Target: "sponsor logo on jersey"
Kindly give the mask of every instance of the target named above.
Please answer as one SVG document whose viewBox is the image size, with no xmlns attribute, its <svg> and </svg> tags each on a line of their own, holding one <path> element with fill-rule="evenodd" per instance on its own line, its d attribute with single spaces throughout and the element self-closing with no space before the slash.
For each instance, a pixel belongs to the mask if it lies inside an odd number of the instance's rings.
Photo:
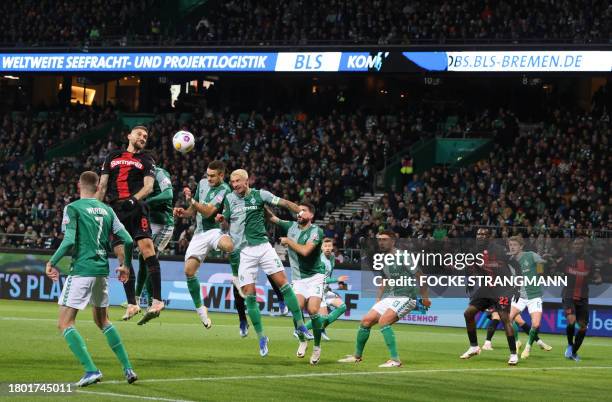
<svg viewBox="0 0 612 402">
<path fill-rule="evenodd" d="M 114 168 L 119 165 L 128 166 L 133 166 L 137 168 L 138 169 L 143 169 L 143 165 L 139 161 L 128 159 L 115 159 L 111 161 L 110 166 L 112 168 Z"/>
</svg>

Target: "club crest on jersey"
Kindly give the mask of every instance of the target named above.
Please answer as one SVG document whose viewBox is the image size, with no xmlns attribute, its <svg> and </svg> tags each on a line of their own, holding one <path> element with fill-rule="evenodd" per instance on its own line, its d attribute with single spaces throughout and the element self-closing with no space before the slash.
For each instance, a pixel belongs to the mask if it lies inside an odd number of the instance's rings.
<svg viewBox="0 0 612 402">
<path fill-rule="evenodd" d="M 257 201 L 253 198 L 251 198 L 250 201 L 251 204 L 255 204 L 256 202 Z"/>
</svg>

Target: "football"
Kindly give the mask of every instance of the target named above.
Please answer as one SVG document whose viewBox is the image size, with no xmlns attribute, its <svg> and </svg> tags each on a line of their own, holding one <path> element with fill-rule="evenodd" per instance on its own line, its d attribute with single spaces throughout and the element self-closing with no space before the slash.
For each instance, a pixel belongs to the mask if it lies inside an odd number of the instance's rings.
<svg viewBox="0 0 612 402">
<path fill-rule="evenodd" d="M 173 138 L 173 143 L 174 149 L 181 153 L 187 153 L 191 151 L 194 147 L 195 143 L 195 139 L 192 133 L 182 130 L 176 133 Z"/>
</svg>

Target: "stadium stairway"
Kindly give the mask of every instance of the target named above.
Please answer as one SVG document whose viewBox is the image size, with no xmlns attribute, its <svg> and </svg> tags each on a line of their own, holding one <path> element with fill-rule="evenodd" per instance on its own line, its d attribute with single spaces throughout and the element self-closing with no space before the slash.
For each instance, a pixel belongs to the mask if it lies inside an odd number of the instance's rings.
<svg viewBox="0 0 612 402">
<path fill-rule="evenodd" d="M 315 221 L 315 224 L 324 227 L 331 217 L 334 216 L 336 221 L 340 219 L 340 215 L 344 215 L 346 219 L 350 219 L 353 213 L 360 211 L 365 208 L 369 208 L 372 204 L 380 199 L 385 194 L 382 192 L 377 192 L 373 195 L 369 194 L 363 195 L 356 200 L 348 203 L 330 213 L 327 213 L 324 219 Z"/>
</svg>

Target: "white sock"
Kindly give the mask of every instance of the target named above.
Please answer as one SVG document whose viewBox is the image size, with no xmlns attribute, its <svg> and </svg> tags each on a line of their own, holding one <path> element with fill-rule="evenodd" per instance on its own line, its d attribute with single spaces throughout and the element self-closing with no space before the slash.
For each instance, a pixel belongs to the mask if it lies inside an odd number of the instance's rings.
<svg viewBox="0 0 612 402">
<path fill-rule="evenodd" d="M 208 318 L 207 314 L 207 310 L 205 306 L 201 306 L 197 308 L 196 307 L 196 311 L 200 317 L 202 321 L 204 321 Z"/>
</svg>

